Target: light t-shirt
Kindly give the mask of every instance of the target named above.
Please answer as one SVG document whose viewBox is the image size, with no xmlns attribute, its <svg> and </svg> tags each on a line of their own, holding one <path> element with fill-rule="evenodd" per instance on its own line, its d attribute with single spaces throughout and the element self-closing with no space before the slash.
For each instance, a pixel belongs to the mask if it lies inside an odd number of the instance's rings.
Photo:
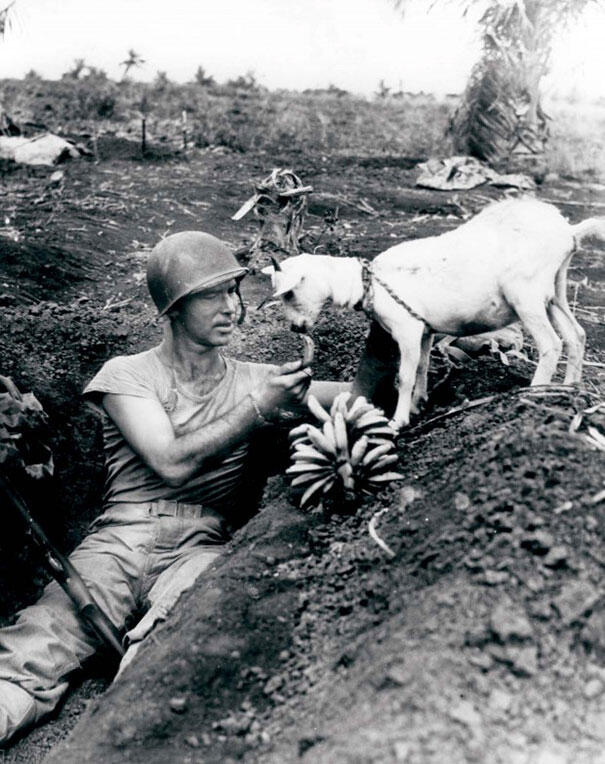
<svg viewBox="0 0 605 764">
<path fill-rule="evenodd" d="M 225 374 L 214 390 L 204 396 L 194 396 L 173 385 L 171 369 L 160 360 L 157 347 L 134 355 L 115 357 L 107 362 L 84 389 L 84 395 L 98 406 L 104 393 L 120 394 L 157 400 L 162 404 L 172 424 L 176 436 L 203 427 L 228 412 L 278 367 L 270 365 L 238 361 L 224 357 L 226 368 Z M 109 416 L 100 408 L 103 419 L 103 431 L 106 478 L 104 504 L 111 504 L 121 502 L 149 502 L 165 499 L 210 507 L 229 519 L 236 511 L 244 486 L 242 481 L 249 444 L 245 441 L 229 451 L 205 461 L 201 471 L 182 486 L 170 487 L 140 457 L 130 446 Z"/>
</svg>

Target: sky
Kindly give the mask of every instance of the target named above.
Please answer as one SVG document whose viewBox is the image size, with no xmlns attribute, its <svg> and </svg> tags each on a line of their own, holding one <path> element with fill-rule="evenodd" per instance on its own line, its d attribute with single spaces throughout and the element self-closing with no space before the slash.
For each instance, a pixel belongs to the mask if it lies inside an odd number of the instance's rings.
<svg viewBox="0 0 605 764">
<path fill-rule="evenodd" d="M 59 78 L 78 57 L 119 79 L 120 65 L 131 47 L 147 61 L 133 76 L 150 81 L 160 70 L 176 81 L 190 80 L 200 65 L 220 83 L 251 71 L 260 83 L 271 88 L 305 89 L 333 85 L 367 96 L 377 91 L 380 80 L 394 90 L 425 91 L 439 94 L 460 92 L 479 53 L 476 18 L 461 19 L 460 5 L 444 0 L 430 12 L 431 0 L 411 0 L 403 18 L 389 0 L 169 0 L 16 0 L 14 25 L 0 45 L 0 77 L 20 77 L 31 69 L 48 78 Z M 553 70 L 545 85 L 552 94 L 605 97 L 602 75 L 605 70 L 605 12 L 592 9 L 579 24 L 555 42 Z M 9 0 L 0 0 L 2 8 Z"/>
</svg>

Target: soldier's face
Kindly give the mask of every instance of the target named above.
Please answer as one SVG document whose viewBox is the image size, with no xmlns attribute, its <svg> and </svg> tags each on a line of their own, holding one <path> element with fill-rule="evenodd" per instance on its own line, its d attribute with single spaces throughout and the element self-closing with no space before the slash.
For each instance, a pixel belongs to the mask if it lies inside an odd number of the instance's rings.
<svg viewBox="0 0 605 764">
<path fill-rule="evenodd" d="M 213 346 L 221 346 L 229 343 L 235 324 L 235 318 L 238 302 L 236 280 L 230 280 L 209 289 L 194 293 L 183 299 L 180 306 L 177 319 L 189 337 L 196 343 Z"/>
</svg>

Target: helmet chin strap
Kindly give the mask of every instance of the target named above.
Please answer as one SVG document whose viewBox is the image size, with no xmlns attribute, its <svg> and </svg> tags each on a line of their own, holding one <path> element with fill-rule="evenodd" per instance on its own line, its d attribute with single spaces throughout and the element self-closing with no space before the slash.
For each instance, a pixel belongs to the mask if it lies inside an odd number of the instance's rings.
<svg viewBox="0 0 605 764">
<path fill-rule="evenodd" d="M 236 287 L 236 291 L 239 301 L 241 310 L 240 312 L 240 316 L 238 317 L 237 324 L 240 325 L 244 322 L 247 312 L 246 306 L 243 300 L 240 290 L 239 280 Z"/>
</svg>

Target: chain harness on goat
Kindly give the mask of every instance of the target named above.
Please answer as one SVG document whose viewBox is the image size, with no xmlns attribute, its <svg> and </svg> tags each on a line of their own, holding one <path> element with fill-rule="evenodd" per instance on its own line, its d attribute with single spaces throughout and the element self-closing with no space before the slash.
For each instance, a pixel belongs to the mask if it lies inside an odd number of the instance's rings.
<svg viewBox="0 0 605 764">
<path fill-rule="evenodd" d="M 387 284 L 372 271 L 372 264 L 367 258 L 357 258 L 361 265 L 361 272 L 363 292 L 362 297 L 356 308 L 364 311 L 368 317 L 373 320 L 375 319 L 374 304 L 374 289 L 372 281 L 374 281 L 380 285 L 396 303 L 405 309 L 411 316 L 425 325 L 428 330 L 434 333 L 434 330 L 425 318 L 418 314 L 412 307 L 393 291 L 391 287 Z"/>
<path fill-rule="evenodd" d="M 361 300 L 355 307 L 356 310 L 363 310 L 367 317 L 374 321 L 375 316 L 374 309 L 374 292 L 372 280 L 379 284 L 391 297 L 394 301 L 406 310 L 412 317 L 421 322 L 432 332 L 436 332 L 425 318 L 420 315 L 406 302 L 392 290 L 392 288 L 381 279 L 372 271 L 372 264 L 367 258 L 357 258 L 361 266 L 361 274 L 363 291 Z M 579 250 L 579 243 L 575 235 L 573 238 L 573 245 L 572 252 Z"/>
</svg>

